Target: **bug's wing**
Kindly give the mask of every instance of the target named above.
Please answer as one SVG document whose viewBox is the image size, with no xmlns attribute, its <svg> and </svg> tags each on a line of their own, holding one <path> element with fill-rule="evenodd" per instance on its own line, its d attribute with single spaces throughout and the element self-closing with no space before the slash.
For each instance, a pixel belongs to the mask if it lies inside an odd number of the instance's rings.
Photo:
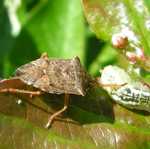
<svg viewBox="0 0 150 149">
<path fill-rule="evenodd" d="M 81 67 L 83 69 L 79 59 L 75 57 L 76 58 L 70 59 L 57 59 L 52 58 L 38 59 L 37 61 L 31 62 L 33 63 L 37 66 L 42 68 L 45 75 L 37 81 L 34 85 L 34 86 L 39 88 L 39 87 L 43 90 L 47 90 L 48 92 L 59 93 L 66 93 L 75 94 L 84 95 L 83 84 L 83 78 L 82 76 L 78 76 L 82 73 L 80 69 L 79 68 Z M 45 83 L 47 86 L 44 85 Z M 86 74 L 81 74 L 84 75 Z M 44 84 L 43 83 L 44 81 Z"/>
<path fill-rule="evenodd" d="M 42 76 L 43 78 L 44 73 L 40 67 L 34 67 L 36 66 L 31 63 L 28 64 L 24 65 L 23 65 L 16 69 L 14 73 L 15 75 L 16 76 L 22 81 L 28 85 L 32 85 L 39 80 Z"/>
<path fill-rule="evenodd" d="M 76 57 L 72 59 L 67 59 L 47 58 L 41 58 L 31 62 L 31 63 L 24 65 L 20 67 L 14 72 L 16 76 L 17 76 L 24 82 L 29 85 L 33 85 L 35 87 L 40 89 L 41 90 L 46 91 L 52 93 L 59 93 L 57 94 L 64 93 L 77 94 L 82 95 L 84 96 L 88 87 L 89 87 L 89 84 L 91 77 L 84 69 L 82 66 L 78 57 Z"/>
<path fill-rule="evenodd" d="M 14 74 L 22 81 L 28 85 L 33 85 L 35 87 L 40 89 L 41 90 L 46 91 L 52 93 L 63 93 L 62 87 L 57 85 L 59 81 L 60 83 L 61 81 L 59 77 L 58 76 L 56 81 L 56 79 L 55 73 L 57 76 L 58 74 L 55 69 L 57 68 L 57 67 L 55 63 L 56 62 L 58 61 L 56 59 L 46 58 L 41 58 L 43 59 L 38 59 L 20 67 L 15 70 Z"/>
</svg>

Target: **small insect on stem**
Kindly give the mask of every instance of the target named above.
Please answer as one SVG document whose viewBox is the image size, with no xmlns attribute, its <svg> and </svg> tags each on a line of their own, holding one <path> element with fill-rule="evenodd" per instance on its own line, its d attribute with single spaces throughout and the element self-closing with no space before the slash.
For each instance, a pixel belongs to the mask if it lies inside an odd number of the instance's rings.
<svg viewBox="0 0 150 149">
<path fill-rule="evenodd" d="M 48 128 L 53 119 L 58 115 L 67 109 L 68 103 L 68 94 L 73 94 L 85 96 L 87 90 L 95 85 L 98 85 L 97 79 L 93 77 L 88 73 L 86 72 L 77 56 L 71 59 L 67 59 L 49 58 L 47 54 L 43 52 L 42 57 L 38 59 L 22 66 L 16 69 L 14 73 L 21 81 L 28 85 L 31 85 L 39 89 L 39 91 L 31 91 L 16 89 L 4 89 L 0 90 L 0 93 L 6 92 L 27 93 L 25 94 L 36 95 L 40 95 L 46 93 L 62 94 L 63 93 L 65 94 L 64 103 L 64 107 L 59 111 L 52 115 L 49 120 L 45 127 Z"/>
</svg>

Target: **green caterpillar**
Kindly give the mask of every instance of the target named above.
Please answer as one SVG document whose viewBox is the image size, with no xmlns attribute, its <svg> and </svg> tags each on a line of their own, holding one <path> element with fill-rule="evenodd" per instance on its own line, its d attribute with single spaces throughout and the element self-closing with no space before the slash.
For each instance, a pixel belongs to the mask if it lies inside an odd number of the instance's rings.
<svg viewBox="0 0 150 149">
<path fill-rule="evenodd" d="M 126 72 L 122 69 L 115 66 L 106 66 L 102 72 L 101 78 L 101 82 L 104 86 L 103 88 L 105 89 L 115 102 L 124 106 L 131 109 L 135 108 L 136 109 L 149 111 L 150 113 L 150 89 L 145 85 L 138 81 L 136 81 L 130 78 Z M 105 84 L 116 84 L 118 85 L 125 84 L 126 82 L 127 84 L 119 88 L 111 87 L 105 87 Z"/>
</svg>

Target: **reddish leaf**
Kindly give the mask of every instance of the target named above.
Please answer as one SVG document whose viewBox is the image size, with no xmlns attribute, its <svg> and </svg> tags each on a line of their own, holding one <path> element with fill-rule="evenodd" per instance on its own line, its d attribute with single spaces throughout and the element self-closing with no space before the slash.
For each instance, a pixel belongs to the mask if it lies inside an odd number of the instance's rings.
<svg viewBox="0 0 150 149">
<path fill-rule="evenodd" d="M 76 147 L 81 148 L 97 148 L 101 147 L 114 148 L 119 148 L 123 147 L 126 148 L 130 146 L 134 147 L 149 146 L 150 138 L 149 128 L 150 126 L 150 118 L 149 113 L 143 111 L 129 110 L 123 107 L 113 103 L 107 94 L 99 87 L 95 87 L 89 91 L 85 97 L 80 96 L 76 95 L 70 95 L 69 105 L 67 111 L 62 113 L 61 115 L 55 118 L 51 125 L 52 126 L 48 129 L 43 128 L 48 121 L 49 116 L 59 110 L 63 107 L 63 101 L 64 95 L 60 95 L 46 94 L 39 96 L 34 96 L 33 99 L 29 99 L 29 95 L 25 94 L 13 93 L 1 93 L 0 96 L 0 142 L 1 142 L 0 147 L 3 148 L 52 148 L 56 147 L 59 148 L 72 148 Z M 0 89 L 5 88 L 16 88 L 21 89 L 36 90 L 36 89 L 23 83 L 17 78 L 11 78 L 13 79 L 3 80 L 0 83 Z M 18 100 L 22 100 L 20 104 L 18 104 Z"/>
</svg>

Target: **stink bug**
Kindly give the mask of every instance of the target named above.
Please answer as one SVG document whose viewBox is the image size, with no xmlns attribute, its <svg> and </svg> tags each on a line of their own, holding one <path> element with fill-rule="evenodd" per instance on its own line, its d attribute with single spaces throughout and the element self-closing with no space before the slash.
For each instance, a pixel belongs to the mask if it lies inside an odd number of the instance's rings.
<svg viewBox="0 0 150 149">
<path fill-rule="evenodd" d="M 75 94 L 85 96 L 87 89 L 88 89 L 95 85 L 99 85 L 97 79 L 93 77 L 88 73 L 85 70 L 81 64 L 81 63 L 78 57 L 76 57 L 72 59 L 67 59 L 49 58 L 47 54 L 43 52 L 42 57 L 38 59 L 22 66 L 16 69 L 14 73 L 21 81 L 28 85 L 31 85 L 39 89 L 39 91 L 31 91 L 15 89 L 4 89 L 0 90 L 0 93 L 5 92 L 9 92 L 26 93 L 32 95 L 39 95 L 44 93 L 48 93 L 59 94 L 65 93 L 64 104 L 64 105 L 63 109 L 62 109 L 51 116 L 46 126 L 45 126 L 47 129 L 54 118 L 55 117 L 67 109 L 68 101 L 68 94 Z"/>
</svg>

